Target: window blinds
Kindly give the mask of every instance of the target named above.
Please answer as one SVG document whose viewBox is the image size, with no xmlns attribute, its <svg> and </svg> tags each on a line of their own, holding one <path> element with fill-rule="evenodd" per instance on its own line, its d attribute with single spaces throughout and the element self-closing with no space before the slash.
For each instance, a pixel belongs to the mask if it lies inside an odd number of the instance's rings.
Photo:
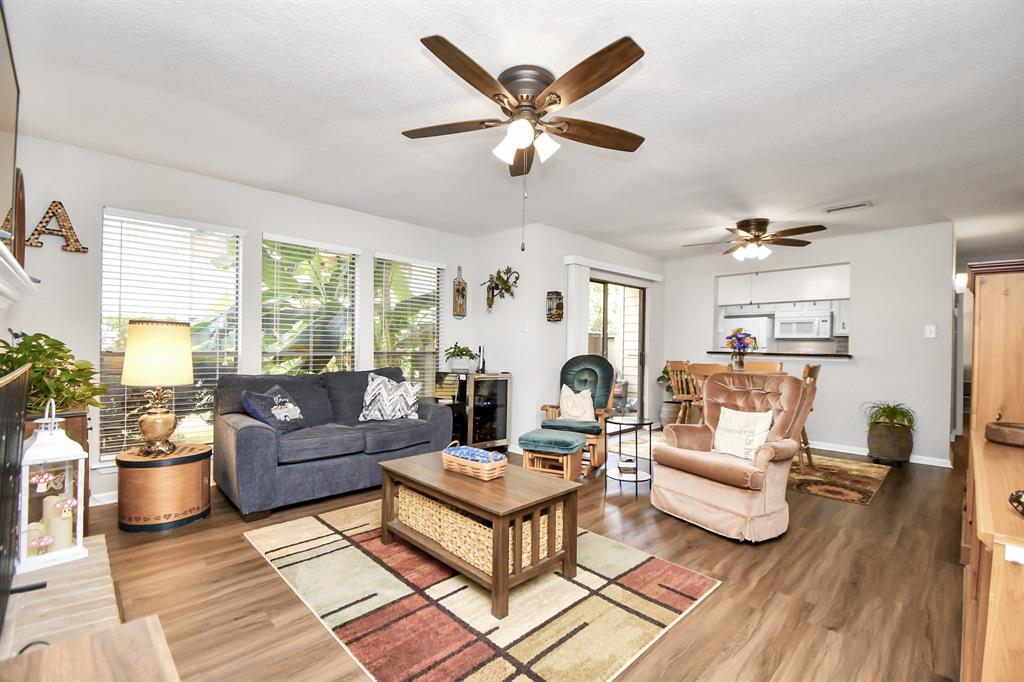
<svg viewBox="0 0 1024 682">
<path fill-rule="evenodd" d="M 374 367 L 400 366 L 407 380 L 417 381 L 423 384 L 423 396 L 433 395 L 440 343 L 440 304 L 441 268 L 387 258 L 377 257 L 374 262 Z"/>
<path fill-rule="evenodd" d="M 100 462 L 111 462 L 119 451 L 140 443 L 137 421 L 148 405 L 143 395 L 146 388 L 122 387 L 120 377 L 127 324 L 130 319 L 162 319 L 188 321 L 191 325 L 195 385 L 171 387 L 175 392 L 172 408 L 179 418 L 174 441 L 202 443 L 212 442 L 213 391 L 219 376 L 238 372 L 240 237 L 227 231 L 168 222 L 104 208 L 102 248 L 102 301 L 100 380 L 109 387 L 100 412 Z"/>
<path fill-rule="evenodd" d="M 354 368 L 354 354 L 357 256 L 352 253 L 264 238 L 262 245 L 262 369 L 264 373 L 292 374 L 296 373 L 350 370 Z"/>
</svg>

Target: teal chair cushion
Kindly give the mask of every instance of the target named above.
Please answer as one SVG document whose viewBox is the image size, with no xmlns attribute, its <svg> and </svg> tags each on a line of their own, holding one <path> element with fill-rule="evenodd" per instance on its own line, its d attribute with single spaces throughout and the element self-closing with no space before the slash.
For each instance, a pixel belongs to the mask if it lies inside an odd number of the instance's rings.
<svg viewBox="0 0 1024 682">
<path fill-rule="evenodd" d="M 608 360 L 599 355 L 591 354 L 577 356 L 570 359 L 563 365 L 560 376 L 561 384 L 569 386 L 576 394 L 587 389 L 591 390 L 595 410 L 607 407 L 613 388 L 615 376 L 615 369 Z"/>
<path fill-rule="evenodd" d="M 568 431 L 592 435 L 600 435 L 602 431 L 599 422 L 595 421 L 564 420 L 560 419 L 547 419 L 542 421 L 542 429 L 550 429 Z"/>
<path fill-rule="evenodd" d="M 565 455 L 577 452 L 586 444 L 586 439 L 582 435 L 569 431 L 563 431 L 543 428 L 526 432 L 519 437 L 519 445 L 521 449 L 536 452 Z"/>
</svg>

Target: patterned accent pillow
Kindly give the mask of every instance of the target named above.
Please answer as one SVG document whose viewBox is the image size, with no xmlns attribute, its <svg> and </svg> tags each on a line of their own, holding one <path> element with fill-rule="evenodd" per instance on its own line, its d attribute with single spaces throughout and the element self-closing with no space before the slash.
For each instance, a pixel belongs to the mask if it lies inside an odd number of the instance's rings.
<svg viewBox="0 0 1024 682">
<path fill-rule="evenodd" d="M 412 419 L 418 419 L 417 411 L 422 385 L 418 382 L 396 382 L 386 377 L 371 372 L 368 376 L 368 382 L 363 402 L 363 409 L 358 421 L 378 421 L 407 418 Z"/>
<path fill-rule="evenodd" d="M 249 391 L 242 391 L 242 403 L 247 413 L 254 418 L 274 428 L 281 433 L 286 433 L 306 427 L 306 423 L 304 417 L 299 407 L 285 390 L 278 385 L 274 385 L 270 390 L 263 394 Z"/>
<path fill-rule="evenodd" d="M 560 412 L 558 418 L 562 420 L 589 421 L 595 421 L 596 419 L 591 389 L 586 389 L 578 393 L 574 392 L 571 388 L 563 384 L 561 390 L 559 404 Z"/>
<path fill-rule="evenodd" d="M 769 411 L 761 413 L 736 411 L 722 406 L 718 424 L 715 430 L 714 439 L 714 451 L 752 460 L 758 447 L 766 442 L 772 424 L 773 412 Z"/>
</svg>

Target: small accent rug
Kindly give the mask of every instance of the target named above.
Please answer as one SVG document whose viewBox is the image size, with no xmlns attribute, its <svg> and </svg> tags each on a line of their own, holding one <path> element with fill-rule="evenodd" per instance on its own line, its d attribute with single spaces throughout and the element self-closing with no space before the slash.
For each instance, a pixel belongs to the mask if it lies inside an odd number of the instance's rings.
<svg viewBox="0 0 1024 682">
<path fill-rule="evenodd" d="M 866 461 L 837 458 L 812 453 L 814 467 L 806 467 L 803 473 L 795 459 L 790 470 L 788 484 L 789 489 L 846 502 L 868 505 L 879 489 L 892 467 Z M 634 450 L 634 440 L 639 446 L 639 457 L 647 457 L 647 435 L 645 431 L 637 434 L 623 434 L 621 451 L 632 457 Z M 613 457 L 618 456 L 618 437 L 609 437 L 609 454 Z M 652 446 L 665 443 L 664 432 L 657 431 L 653 433 Z"/>
<path fill-rule="evenodd" d="M 794 490 L 842 501 L 868 505 L 881 486 L 891 469 L 891 467 L 870 462 L 829 457 L 812 453 L 813 467 L 805 467 L 805 471 L 801 472 L 795 460 L 789 474 L 788 488 Z"/>
<path fill-rule="evenodd" d="M 571 580 L 554 571 L 529 581 L 510 592 L 509 616 L 499 620 L 490 615 L 490 595 L 474 583 L 400 539 L 387 546 L 380 541 L 380 504 L 379 500 L 246 532 L 245 536 L 370 676 L 381 681 L 416 680 L 607 680 L 615 677 L 721 584 L 716 580 L 590 532 L 579 530 L 577 577 Z"/>
</svg>

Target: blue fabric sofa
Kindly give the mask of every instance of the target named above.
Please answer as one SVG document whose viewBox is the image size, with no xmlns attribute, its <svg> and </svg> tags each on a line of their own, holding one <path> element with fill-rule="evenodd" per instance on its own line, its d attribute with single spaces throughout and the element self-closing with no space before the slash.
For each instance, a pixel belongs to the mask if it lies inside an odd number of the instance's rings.
<svg viewBox="0 0 1024 682">
<path fill-rule="evenodd" d="M 422 400 L 418 408 L 419 419 L 358 422 L 369 371 L 298 375 L 227 375 L 220 378 L 215 393 L 214 422 L 214 478 L 219 488 L 248 517 L 282 506 L 381 485 L 380 461 L 440 450 L 450 442 L 452 430 L 451 408 Z M 264 392 L 278 384 L 298 403 L 308 427 L 283 434 L 246 414 L 241 400 L 242 391 Z M 404 380 L 399 367 L 370 370 L 397 381 Z"/>
</svg>

